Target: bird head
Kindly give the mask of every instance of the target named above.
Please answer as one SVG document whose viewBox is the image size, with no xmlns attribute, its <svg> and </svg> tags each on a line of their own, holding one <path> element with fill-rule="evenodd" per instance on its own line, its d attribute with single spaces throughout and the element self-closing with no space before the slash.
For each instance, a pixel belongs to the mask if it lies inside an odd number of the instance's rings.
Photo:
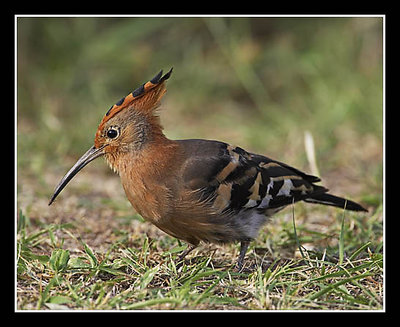
<svg viewBox="0 0 400 327">
<path fill-rule="evenodd" d="M 133 154 L 138 153 L 148 144 L 156 139 L 158 135 L 162 135 L 162 128 L 159 122 L 159 118 L 156 113 L 156 109 L 159 105 L 161 99 L 166 91 L 165 82 L 170 76 L 172 72 L 172 68 L 164 76 L 161 71 L 149 81 L 143 84 L 128 95 L 120 100 L 108 110 L 99 125 L 95 135 L 94 145 L 86 151 L 70 170 L 64 176 L 56 187 L 49 203 L 50 205 L 73 177 L 83 168 L 89 163 L 100 156 L 104 156 L 109 165 L 114 171 L 118 171 L 118 158 L 124 153 L 129 152 Z"/>
</svg>

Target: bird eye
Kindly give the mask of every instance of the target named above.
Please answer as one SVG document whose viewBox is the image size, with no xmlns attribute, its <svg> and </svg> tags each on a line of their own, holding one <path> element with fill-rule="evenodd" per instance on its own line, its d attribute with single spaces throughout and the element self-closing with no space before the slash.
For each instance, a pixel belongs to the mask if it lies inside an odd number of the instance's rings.
<svg viewBox="0 0 400 327">
<path fill-rule="evenodd" d="M 119 134 L 119 130 L 115 128 L 110 128 L 107 132 L 107 137 L 111 139 L 112 139 L 116 138 Z"/>
</svg>

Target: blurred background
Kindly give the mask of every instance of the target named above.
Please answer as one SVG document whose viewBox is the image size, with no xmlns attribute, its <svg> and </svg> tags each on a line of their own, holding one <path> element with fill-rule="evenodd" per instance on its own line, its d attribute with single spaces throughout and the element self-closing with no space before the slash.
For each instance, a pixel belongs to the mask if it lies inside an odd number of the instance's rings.
<svg viewBox="0 0 400 327">
<path fill-rule="evenodd" d="M 172 139 L 195 138 L 218 139 L 279 160 L 311 173 L 304 146 L 304 132 L 309 131 L 314 138 L 317 163 L 324 185 L 344 196 L 355 196 L 355 200 L 377 207 L 382 201 L 383 66 L 382 61 L 382 34 L 383 18 L 365 17 L 264 17 L 211 17 L 166 18 L 130 17 L 105 18 L 101 17 L 18 17 L 17 22 L 17 127 L 18 205 L 26 208 L 39 199 L 47 202 L 55 185 L 64 174 L 92 144 L 98 124 L 109 107 L 160 71 L 174 68 L 160 112 L 166 135 Z M 97 179 L 114 174 L 99 160 L 89 170 L 96 172 Z M 85 193 L 93 192 L 93 188 L 88 186 Z"/>
</svg>

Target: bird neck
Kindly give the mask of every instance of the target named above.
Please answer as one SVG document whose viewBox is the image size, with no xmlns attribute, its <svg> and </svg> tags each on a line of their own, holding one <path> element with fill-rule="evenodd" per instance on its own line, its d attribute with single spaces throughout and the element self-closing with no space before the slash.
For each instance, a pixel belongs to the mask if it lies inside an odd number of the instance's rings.
<svg viewBox="0 0 400 327">
<path fill-rule="evenodd" d="M 174 174 L 176 170 L 175 169 L 181 161 L 180 148 L 178 142 L 170 140 L 164 136 L 155 142 L 149 144 L 139 153 L 131 153 L 127 152 L 119 161 L 119 173 L 123 187 L 128 199 L 137 212 L 144 218 L 155 223 L 162 217 L 166 216 L 169 209 L 168 204 L 170 184 L 177 180 Z"/>
<path fill-rule="evenodd" d="M 129 151 L 120 153 L 110 160 L 107 160 L 112 168 L 120 174 L 121 178 L 125 176 L 130 176 L 129 178 L 140 175 L 142 180 L 144 177 L 150 178 L 158 178 L 164 176 L 168 170 L 173 168 L 174 164 L 174 159 L 180 150 L 178 142 L 169 139 L 161 132 L 158 134 L 153 134 L 153 138 L 139 151 Z"/>
</svg>

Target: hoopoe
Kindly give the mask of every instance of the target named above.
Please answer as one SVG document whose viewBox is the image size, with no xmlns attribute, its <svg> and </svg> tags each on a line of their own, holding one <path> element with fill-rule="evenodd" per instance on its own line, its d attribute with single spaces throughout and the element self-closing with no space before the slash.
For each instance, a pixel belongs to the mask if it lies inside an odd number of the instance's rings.
<svg viewBox="0 0 400 327">
<path fill-rule="evenodd" d="M 95 135 L 94 144 L 76 163 L 59 182 L 49 203 L 49 206 L 71 179 L 92 160 L 104 155 L 109 167 L 119 174 L 126 196 L 137 213 L 166 233 L 190 244 L 180 257 L 181 259 L 197 246 L 201 241 L 216 243 L 240 242 L 240 251 L 236 267 L 241 270 L 249 242 L 256 238 L 259 230 L 267 221 L 269 217 L 294 202 L 301 201 L 338 207 L 356 211 L 368 211 L 360 205 L 352 201 L 327 193 L 328 189 L 315 183 L 321 181 L 318 177 L 307 174 L 286 164 L 223 142 L 202 139 L 170 140 L 165 136 L 156 110 L 166 90 L 165 83 L 172 73 L 172 69 L 163 76 L 161 71 L 152 79 L 121 99 L 107 111 L 100 124 Z"/>
</svg>

